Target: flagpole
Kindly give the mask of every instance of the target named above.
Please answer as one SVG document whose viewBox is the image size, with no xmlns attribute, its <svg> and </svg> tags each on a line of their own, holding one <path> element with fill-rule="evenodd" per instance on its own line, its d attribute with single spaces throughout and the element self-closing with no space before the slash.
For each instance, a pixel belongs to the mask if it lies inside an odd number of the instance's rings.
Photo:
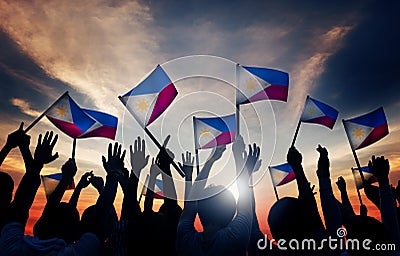
<svg viewBox="0 0 400 256">
<path fill-rule="evenodd" d="M 294 137 L 292 142 L 291 147 L 294 147 L 295 142 L 297 138 L 298 133 L 300 128 L 301 122 L 301 117 L 300 115 L 299 121 L 297 125 Z M 307 100 L 309 97 L 309 95 L 307 95 L 306 100 L 304 104 L 302 114 L 304 111 L 305 105 L 306 107 Z"/>
<path fill-rule="evenodd" d="M 75 159 L 76 143 L 76 138 L 73 139 L 72 152 L 72 159 Z"/>
<path fill-rule="evenodd" d="M 236 100 L 236 138 L 239 134 L 240 136 L 240 104 L 237 104 L 237 96 L 239 85 L 238 87 L 239 79 L 239 75 L 238 68 L 239 70 L 239 65 L 237 62 L 236 67 L 236 94 L 235 92 L 236 97 L 235 102 Z"/>
<path fill-rule="evenodd" d="M 354 180 L 355 180 L 356 188 L 359 200 L 361 205 L 363 205 L 362 199 L 361 196 L 359 189 L 357 185 L 357 182 L 354 175 L 354 168 L 351 168 Z"/>
<path fill-rule="evenodd" d="M 49 109 L 50 109 L 60 101 L 64 96 L 68 94 L 68 91 L 67 91 L 63 94 L 52 104 L 40 115 L 23 131 L 26 133 L 42 119 L 47 113 Z"/>
<path fill-rule="evenodd" d="M 142 190 L 140 194 L 140 196 L 138 202 L 140 205 L 141 199 L 145 190 L 148 185 L 145 184 L 148 184 L 149 176 L 149 174 L 147 174 Z"/>
<path fill-rule="evenodd" d="M 352 151 L 353 155 L 354 158 L 358 169 L 363 183 L 365 186 L 365 179 L 361 169 L 361 166 L 357 155 L 355 150 L 353 148 L 350 143 L 350 140 L 347 129 L 346 128 L 344 121 L 344 119 L 342 119 L 342 121 L 345 131 L 347 137 Z"/>
<path fill-rule="evenodd" d="M 273 185 L 274 190 L 277 201 L 279 201 L 279 198 L 277 190 L 273 180 L 271 172 L 270 167 L 268 167 L 271 179 L 271 181 Z"/>
<path fill-rule="evenodd" d="M 301 121 L 300 119 L 297 125 L 293 140 L 292 141 L 291 147 L 294 147 L 295 142 L 297 138 L 298 133 L 301 125 Z"/>
<path fill-rule="evenodd" d="M 198 176 L 200 171 L 199 164 L 199 159 L 198 144 L 199 146 L 197 135 L 196 137 L 197 133 L 197 128 L 195 122 L 195 116 L 193 116 L 193 122 L 194 138 L 195 150 L 196 166 L 197 174 Z"/>
<path fill-rule="evenodd" d="M 159 149 L 160 151 L 163 147 L 162 146 L 153 135 L 147 128 L 148 127 L 144 127 L 144 130 L 146 133 L 154 143 Z M 181 176 L 181 177 L 185 177 L 185 174 L 183 172 L 174 161 L 175 160 L 171 159 L 172 160 L 171 162 L 172 166 L 176 169 Z M 126 103 L 122 97 L 120 96 L 118 96 L 118 97 L 123 104 L 126 105 Z M 140 123 L 135 118 L 136 122 Z"/>
</svg>

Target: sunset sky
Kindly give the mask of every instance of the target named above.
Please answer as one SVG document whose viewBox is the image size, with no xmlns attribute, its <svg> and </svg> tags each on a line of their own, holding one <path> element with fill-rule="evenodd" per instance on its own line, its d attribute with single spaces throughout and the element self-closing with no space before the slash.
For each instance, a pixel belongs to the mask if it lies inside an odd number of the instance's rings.
<svg viewBox="0 0 400 256">
<path fill-rule="evenodd" d="M 234 88 L 221 76 L 234 74 L 212 73 L 220 68 L 239 63 L 244 65 L 268 67 L 288 72 L 290 79 L 288 102 L 266 101 L 243 106 L 241 110 L 243 136 L 246 143 L 257 142 L 261 147 L 263 160 L 255 187 L 257 212 L 262 230 L 268 232 L 267 214 L 275 199 L 267 166 L 284 163 L 307 94 L 339 110 L 339 117 L 333 129 L 311 124 L 302 124 L 296 146 L 303 155 L 303 164 L 308 178 L 318 191 L 318 181 L 315 173 L 318 154 L 315 150 L 318 144 L 327 147 L 331 162 L 331 182 L 344 175 L 356 212 L 360 209 L 350 168 L 356 165 L 340 120 L 367 113 L 383 105 L 388 121 L 390 134 L 378 142 L 356 152 L 362 165 L 366 165 L 372 154 L 384 155 L 390 160 L 391 168 L 390 181 L 396 185 L 400 175 L 400 114 L 399 41 L 400 5 L 398 1 L 238 1 L 116 1 L 99 0 L 39 1 L 0 0 L 0 133 L 0 145 L 4 145 L 7 134 L 15 130 L 21 121 L 28 125 L 57 98 L 66 91 L 83 107 L 110 113 L 120 118 L 116 138 L 126 149 L 138 135 L 144 137 L 144 133 L 117 98 L 131 89 L 159 64 L 171 75 L 179 94 L 166 113 L 149 127 L 160 141 L 168 134 L 173 135 L 169 144 L 178 161 L 181 153 L 187 150 L 193 152 L 191 120 L 193 115 L 210 113 L 221 115 L 234 113 Z M 110 140 L 104 138 L 78 139 L 76 159 L 79 171 L 75 179 L 76 184 L 84 172 L 91 170 L 97 175 L 106 176 L 100 161 Z M 50 130 L 57 132 L 60 137 L 56 149 L 61 156 L 43 170 L 43 174 L 59 172 L 61 166 L 71 155 L 72 139 L 65 135 L 44 118 L 30 131 L 32 151 L 36 145 L 38 134 Z M 233 180 L 231 145 L 212 174 L 212 183 L 230 185 Z M 0 168 L 12 175 L 17 186 L 24 171 L 19 151 L 14 149 Z M 44 187 L 40 187 L 32 209 L 28 232 L 45 205 Z M 82 192 L 78 207 L 81 211 L 96 201 L 97 193 L 92 187 Z M 277 189 L 280 196 L 297 196 L 296 186 L 293 182 Z M 183 179 L 173 170 L 179 198 L 183 195 Z M 211 55 L 205 62 L 191 63 L 191 58 L 180 58 L 194 55 Z M 149 154 L 156 156 L 157 149 L 146 136 Z M 115 204 L 119 213 L 123 195 L 120 188 Z M 380 219 L 377 208 L 368 204 L 369 213 Z M 200 153 L 201 161 L 205 160 L 210 151 Z M 337 187 L 333 185 L 335 195 L 339 198 Z M 69 199 L 72 191 L 67 191 L 65 200 Z M 143 172 L 143 177 L 148 171 L 149 164 Z M 364 201 L 369 202 L 362 192 Z M 235 185 L 231 189 L 236 194 Z"/>
</svg>

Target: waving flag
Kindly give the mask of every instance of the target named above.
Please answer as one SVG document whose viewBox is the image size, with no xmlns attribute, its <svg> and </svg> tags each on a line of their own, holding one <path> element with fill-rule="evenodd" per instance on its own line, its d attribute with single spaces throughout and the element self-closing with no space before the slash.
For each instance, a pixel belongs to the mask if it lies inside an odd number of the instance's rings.
<svg viewBox="0 0 400 256">
<path fill-rule="evenodd" d="M 61 180 L 62 178 L 62 173 L 54 173 L 56 174 L 42 175 L 41 176 L 41 177 L 45 192 L 46 196 L 46 197 L 50 196 Z M 67 186 L 67 190 L 70 190 L 75 188 L 75 185 L 73 179 L 71 183 Z"/>
<path fill-rule="evenodd" d="M 137 121 L 143 128 L 149 125 L 159 117 L 168 107 L 172 102 L 178 93 L 173 83 L 159 64 L 142 82 L 141 82 L 135 87 L 120 98 L 122 102 Z"/>
<path fill-rule="evenodd" d="M 236 104 L 245 104 L 261 100 L 274 100 L 287 101 L 288 94 L 289 78 L 288 73 L 277 70 L 267 68 L 253 67 L 242 66 L 238 65 L 237 68 L 237 75 L 238 79 L 237 84 L 238 90 L 236 96 Z"/>
<path fill-rule="evenodd" d="M 228 144 L 234 141 L 236 137 L 236 118 L 235 114 L 221 117 L 202 118 L 198 118 L 194 117 L 194 123 L 195 143 L 196 149 L 203 149 L 216 147 L 222 145 Z"/>
<path fill-rule="evenodd" d="M 154 191 L 154 198 L 157 199 L 163 199 L 164 197 L 163 181 L 160 179 L 156 178 Z M 148 178 L 146 177 L 145 185 L 142 190 L 142 195 L 145 196 L 146 196 L 146 194 L 148 186 Z"/>
<path fill-rule="evenodd" d="M 301 116 L 300 121 L 308 123 L 314 123 L 323 125 L 331 129 L 332 129 L 335 123 L 338 116 L 338 111 L 330 106 L 314 99 L 308 96 L 307 97 L 306 102 Z"/>
<path fill-rule="evenodd" d="M 85 109 L 83 109 L 84 113 L 91 117 L 95 122 L 92 126 L 87 129 L 84 133 L 79 136 L 79 138 L 98 137 L 103 137 L 108 138 L 114 140 L 115 138 L 118 122 L 118 118 L 109 114 L 97 111 Z"/>
<path fill-rule="evenodd" d="M 363 174 L 365 181 L 369 184 L 371 184 L 379 181 L 377 179 L 373 174 L 368 167 L 369 166 L 360 167 Z M 351 168 L 355 181 L 357 189 L 361 189 L 364 188 L 364 184 L 363 184 L 361 176 L 358 168 Z"/>
<path fill-rule="evenodd" d="M 386 117 L 384 111 L 382 107 L 364 115 L 354 118 L 346 120 L 343 120 L 344 127 L 350 143 L 352 149 L 355 150 L 363 148 L 378 141 L 389 133 L 388 128 Z"/>
<path fill-rule="evenodd" d="M 274 186 L 280 186 L 285 184 L 295 179 L 295 174 L 292 168 L 288 163 L 284 163 L 276 166 L 269 166 L 269 168 Z"/>
<path fill-rule="evenodd" d="M 91 127 L 97 122 L 94 120 L 83 111 L 68 94 L 66 94 L 58 100 L 51 108 L 46 111 L 46 116 L 55 126 L 68 135 L 73 138 L 77 138 L 82 135 Z"/>
</svg>

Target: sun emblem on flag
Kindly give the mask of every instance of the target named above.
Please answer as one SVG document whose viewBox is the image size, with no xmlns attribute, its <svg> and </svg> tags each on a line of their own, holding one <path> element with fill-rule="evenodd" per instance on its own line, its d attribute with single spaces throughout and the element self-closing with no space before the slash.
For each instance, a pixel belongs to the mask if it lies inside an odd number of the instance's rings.
<svg viewBox="0 0 400 256">
<path fill-rule="evenodd" d="M 254 91 L 256 89 L 257 83 L 255 80 L 256 79 L 250 78 L 246 80 L 246 89 L 250 91 Z"/>
<path fill-rule="evenodd" d="M 316 109 L 314 108 L 310 108 L 309 113 L 311 115 L 315 115 L 316 113 Z"/>
<path fill-rule="evenodd" d="M 147 101 L 143 99 L 142 99 L 138 101 L 137 106 L 136 106 L 138 110 L 142 112 L 146 112 L 148 110 L 149 106 L 149 105 L 148 101 Z"/>
<path fill-rule="evenodd" d="M 200 133 L 200 137 L 208 138 L 212 136 L 212 135 L 209 129 L 205 128 L 204 128 L 202 129 L 201 129 Z"/>
<path fill-rule="evenodd" d="M 353 131 L 353 136 L 359 139 L 363 137 L 364 135 L 364 131 L 362 129 L 358 128 Z"/>
<path fill-rule="evenodd" d="M 276 179 L 282 179 L 283 178 L 283 174 L 279 172 L 280 173 L 277 173 L 274 175 Z"/>
<path fill-rule="evenodd" d="M 59 107 L 58 106 L 55 110 L 58 116 L 61 117 L 65 117 L 67 114 L 67 109 L 63 106 Z"/>
</svg>

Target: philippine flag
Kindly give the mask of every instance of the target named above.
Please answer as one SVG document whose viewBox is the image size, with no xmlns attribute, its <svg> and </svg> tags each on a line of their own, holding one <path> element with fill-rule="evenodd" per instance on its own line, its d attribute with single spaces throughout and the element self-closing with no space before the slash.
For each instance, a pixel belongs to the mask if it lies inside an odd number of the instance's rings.
<svg viewBox="0 0 400 256">
<path fill-rule="evenodd" d="M 269 168 L 274 186 L 279 186 L 283 185 L 292 181 L 296 178 L 294 172 L 292 168 L 288 163 L 284 163 L 276 166 L 269 166 Z"/>
<path fill-rule="evenodd" d="M 377 179 L 373 174 L 368 167 L 369 166 L 360 167 L 363 174 L 365 181 L 369 184 L 371 184 L 379 181 Z M 351 168 L 355 181 L 357 189 L 361 189 L 364 188 L 364 184 L 363 184 L 361 176 L 358 168 Z"/>
<path fill-rule="evenodd" d="M 42 175 L 41 176 L 42 181 L 46 196 L 47 199 L 49 195 L 50 196 L 61 180 L 62 178 L 62 173 L 54 173 L 56 174 Z M 70 184 L 67 186 L 67 190 L 73 189 L 75 188 L 75 184 L 73 180 L 72 180 L 71 184 Z"/>
<path fill-rule="evenodd" d="M 163 181 L 160 179 L 156 178 L 155 184 L 155 188 L 153 192 L 154 192 L 154 198 L 157 199 L 163 199 L 164 197 Z M 142 195 L 145 196 L 146 196 L 146 194 L 148 186 L 148 178 L 149 176 L 146 177 L 145 185 L 142 190 Z"/>
<path fill-rule="evenodd" d="M 236 118 L 235 114 L 230 115 L 221 117 L 201 118 L 193 117 L 194 126 L 195 140 L 196 149 L 200 149 L 213 148 L 222 145 L 228 144 L 234 141 L 236 137 Z"/>
<path fill-rule="evenodd" d="M 329 128 L 332 129 L 337 119 L 338 115 L 338 111 L 330 106 L 326 104 L 307 96 L 306 102 L 300 120 L 301 122 L 312 123 L 320 124 Z"/>
<path fill-rule="evenodd" d="M 237 65 L 237 83 L 236 104 L 246 104 L 252 102 L 263 100 L 278 100 L 286 102 L 287 101 L 289 84 L 289 77 L 288 73 L 282 71 L 266 68 L 256 67 L 252 67 Z"/>
<path fill-rule="evenodd" d="M 93 126 L 96 122 L 81 109 L 67 93 L 66 93 L 46 112 L 46 116 L 55 126 L 68 135 L 73 138 L 77 138 L 84 134 L 89 128 Z"/>
<path fill-rule="evenodd" d="M 175 98 L 178 93 L 173 83 L 159 64 L 142 82 L 141 82 L 135 87 L 120 98 L 122 102 L 137 121 L 143 128 L 149 125 L 154 121 L 165 111 Z"/>
<path fill-rule="evenodd" d="M 95 122 L 92 126 L 87 129 L 84 133 L 79 136 L 79 138 L 100 137 L 108 138 L 114 140 L 116 134 L 118 122 L 118 118 L 109 114 L 97 111 L 85 109 L 83 109 L 84 113 L 91 117 Z"/>
<path fill-rule="evenodd" d="M 386 117 L 384 112 L 383 107 L 381 107 L 373 111 L 364 115 L 351 119 L 343 120 L 344 127 L 350 143 L 352 149 L 355 150 L 363 148 L 378 141 L 389 133 Z"/>
</svg>

